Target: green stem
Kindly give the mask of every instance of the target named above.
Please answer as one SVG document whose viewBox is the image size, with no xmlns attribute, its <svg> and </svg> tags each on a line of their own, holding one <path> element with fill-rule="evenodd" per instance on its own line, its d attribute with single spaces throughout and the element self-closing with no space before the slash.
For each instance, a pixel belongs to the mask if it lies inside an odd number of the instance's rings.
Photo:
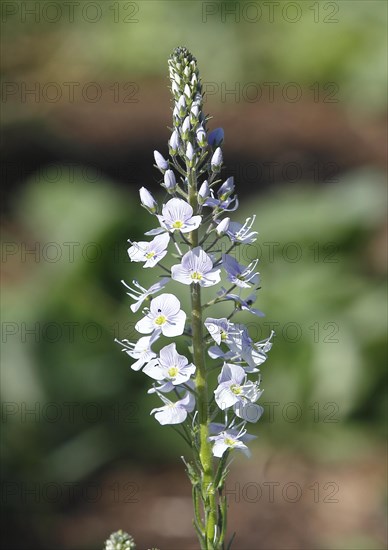
<svg viewBox="0 0 388 550">
<path fill-rule="evenodd" d="M 208 399 L 207 377 L 203 341 L 203 329 L 201 295 L 201 290 L 199 284 L 193 283 L 191 287 L 192 327 L 193 355 L 196 372 L 195 382 L 197 394 L 200 450 L 199 454 L 202 470 L 202 495 L 205 512 L 205 530 L 206 550 L 214 550 L 215 530 L 217 523 L 216 489 L 214 483 L 214 474 L 211 445 L 209 439 L 209 422 Z M 189 202 L 195 213 L 198 209 L 196 172 L 187 166 L 189 187 Z M 198 229 L 189 233 L 190 245 L 191 249 L 198 247 L 199 237 Z"/>
</svg>

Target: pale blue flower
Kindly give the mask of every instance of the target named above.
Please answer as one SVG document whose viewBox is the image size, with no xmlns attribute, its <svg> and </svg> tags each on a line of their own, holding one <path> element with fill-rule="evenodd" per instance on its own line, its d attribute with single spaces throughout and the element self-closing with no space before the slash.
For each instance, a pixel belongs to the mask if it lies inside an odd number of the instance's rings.
<svg viewBox="0 0 388 550">
<path fill-rule="evenodd" d="M 218 377 L 218 386 L 214 391 L 216 404 L 223 410 L 230 407 L 239 401 L 243 390 L 242 382 L 246 382 L 246 374 L 243 368 L 237 365 L 225 363 L 222 368 L 220 375 Z"/>
<path fill-rule="evenodd" d="M 238 432 L 235 430 L 224 430 L 217 435 L 209 437 L 209 440 L 214 442 L 212 452 L 215 457 L 221 458 L 225 452 L 225 451 L 234 449 L 239 450 L 244 453 L 248 458 L 251 454 L 248 448 L 243 441 L 243 437 L 246 433 L 245 430 Z"/>
<path fill-rule="evenodd" d="M 136 301 L 135 303 L 130 306 L 131 309 L 134 313 L 138 311 L 141 306 L 146 299 L 160 290 L 168 283 L 170 279 L 168 277 L 164 277 L 159 281 L 151 286 L 148 290 L 141 286 L 137 280 L 132 281 L 133 285 L 137 288 L 131 288 L 128 284 L 123 281 L 121 281 L 124 286 L 132 292 L 127 292 L 128 295 Z"/>
<path fill-rule="evenodd" d="M 167 248 L 169 240 L 169 236 L 165 234 L 157 237 L 150 242 L 138 241 L 140 242 L 133 242 L 129 240 L 132 246 L 128 250 L 128 254 L 131 260 L 137 262 L 146 262 L 144 267 L 152 267 L 167 254 L 166 248 Z"/>
<path fill-rule="evenodd" d="M 168 168 L 168 162 L 159 152 L 155 150 L 154 152 L 154 156 L 155 162 L 159 169 L 163 172 Z"/>
<path fill-rule="evenodd" d="M 237 365 L 225 363 L 218 378 L 219 385 L 214 392 L 215 396 L 215 400 L 219 408 L 223 410 L 233 406 L 235 414 L 246 421 L 253 422 L 257 422 L 263 413 L 263 408 L 255 403 L 262 393 L 257 383 L 247 380 L 246 371 L 241 367 Z"/>
<path fill-rule="evenodd" d="M 233 340 L 232 338 L 226 343 L 233 354 L 232 362 L 245 363 L 244 368 L 247 373 L 255 373 L 259 371 L 257 367 L 264 363 L 267 358 L 266 353 L 271 349 L 272 345 L 271 340 L 274 334 L 272 330 L 269 337 L 259 342 L 255 343 L 253 341 L 250 337 L 247 329 L 244 326 L 241 331 L 235 333 Z"/>
<path fill-rule="evenodd" d="M 241 288 L 249 288 L 253 284 L 257 284 L 259 280 L 259 274 L 254 271 L 257 265 L 258 260 L 252 261 L 247 267 L 242 265 L 233 257 L 227 254 L 222 254 L 222 265 L 227 273 L 227 277 L 230 282 Z"/>
<path fill-rule="evenodd" d="M 173 232 L 177 230 L 183 233 L 188 233 L 198 228 L 201 222 L 202 218 L 200 215 L 193 216 L 193 209 L 187 202 L 179 198 L 172 198 L 162 207 L 162 215 L 158 215 L 158 218 L 162 227 L 168 231 Z"/>
<path fill-rule="evenodd" d="M 264 317 L 266 315 L 261 311 L 250 306 L 255 302 L 257 297 L 254 293 L 250 294 L 246 299 L 244 299 L 236 294 L 230 293 L 226 293 L 226 289 L 222 287 L 218 294 L 223 297 L 224 300 L 234 301 L 236 308 L 243 310 L 248 311 L 253 314 L 260 317 Z"/>
<path fill-rule="evenodd" d="M 166 293 L 157 297 L 152 300 L 148 314 L 135 325 L 135 329 L 142 334 L 148 334 L 157 331 L 168 337 L 174 337 L 183 334 L 186 318 L 186 313 L 180 309 L 180 302 L 174 295 Z"/>
<path fill-rule="evenodd" d="M 251 231 L 251 229 L 256 217 L 254 214 L 252 217 L 247 218 L 244 224 L 237 222 L 230 222 L 228 229 L 226 233 L 233 242 L 248 244 L 255 242 L 257 238 L 258 233 L 255 231 Z"/>
<path fill-rule="evenodd" d="M 157 340 L 159 334 L 155 333 L 150 336 L 141 337 L 136 343 L 132 343 L 125 339 L 121 341 L 116 339 L 115 341 L 123 346 L 122 352 L 124 351 L 132 358 L 136 359 L 136 362 L 131 365 L 131 368 L 136 371 L 140 370 L 147 363 L 158 355 L 152 351 L 151 346 L 153 342 Z"/>
<path fill-rule="evenodd" d="M 228 196 L 224 198 L 215 198 L 212 190 L 211 192 L 211 196 L 207 198 L 204 204 L 206 206 L 219 209 L 225 211 L 234 211 L 239 207 L 239 202 L 237 196 L 232 197 Z"/>
<path fill-rule="evenodd" d="M 185 254 L 182 258 L 181 264 L 174 265 L 171 269 L 171 278 L 184 284 L 189 285 L 193 283 L 197 283 L 201 286 L 206 287 L 212 286 L 220 282 L 220 268 L 213 268 L 213 263 L 209 255 L 200 247 L 196 247 Z"/>
<path fill-rule="evenodd" d="M 162 349 L 159 354 L 159 358 L 149 362 L 142 371 L 152 378 L 158 381 L 166 381 L 170 382 L 175 386 L 187 382 L 195 371 L 196 368 L 191 362 L 190 365 L 186 357 L 177 353 L 176 344 L 172 343 Z"/>
<path fill-rule="evenodd" d="M 167 253 L 167 248 L 170 239 L 169 234 L 165 233 L 157 236 L 150 242 L 131 242 L 132 246 L 128 250 L 128 254 L 131 261 L 138 262 L 145 262 L 143 268 L 150 268 L 155 266 Z"/>
<path fill-rule="evenodd" d="M 188 413 L 192 412 L 195 406 L 195 398 L 189 391 L 184 398 L 174 402 L 171 401 L 161 394 L 159 396 L 165 404 L 164 406 L 153 409 L 150 414 L 155 414 L 155 417 L 161 425 L 179 424 L 185 421 Z"/>
<path fill-rule="evenodd" d="M 269 337 L 253 344 L 252 349 L 252 357 L 254 362 L 257 367 L 264 362 L 267 358 L 267 352 L 271 349 L 273 344 L 272 339 L 275 335 L 275 331 L 271 331 Z"/>
<path fill-rule="evenodd" d="M 215 342 L 219 345 L 223 342 L 229 345 L 233 343 L 233 342 L 245 328 L 245 327 L 231 322 L 225 318 L 215 319 L 217 318 L 207 318 L 204 323 L 205 326 L 209 332 Z"/>
<path fill-rule="evenodd" d="M 257 365 L 263 363 L 265 359 L 264 343 L 256 349 L 246 327 L 242 325 L 232 323 L 225 318 L 217 319 L 207 318 L 204 323 L 211 336 L 218 345 L 209 348 L 208 353 L 211 358 L 222 358 L 226 361 L 243 364 L 246 363 L 244 366 L 246 372 L 258 372 Z M 229 351 L 223 351 L 219 346 L 225 343 Z"/>
<path fill-rule="evenodd" d="M 218 190 L 217 193 L 218 197 L 222 200 L 224 200 L 228 198 L 233 192 L 235 188 L 233 175 L 224 182 Z"/>
</svg>

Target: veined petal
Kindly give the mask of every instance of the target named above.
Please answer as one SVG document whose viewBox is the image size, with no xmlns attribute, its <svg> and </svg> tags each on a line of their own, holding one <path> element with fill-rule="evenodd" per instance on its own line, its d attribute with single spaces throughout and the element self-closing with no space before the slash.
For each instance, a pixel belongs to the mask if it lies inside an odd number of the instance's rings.
<svg viewBox="0 0 388 550">
<path fill-rule="evenodd" d="M 154 324 L 151 318 L 147 315 L 136 323 L 135 328 L 139 333 L 144 334 L 148 334 L 152 332 L 155 328 Z"/>
<path fill-rule="evenodd" d="M 240 418 L 246 421 L 250 422 L 255 423 L 259 420 L 262 415 L 264 411 L 263 407 L 254 403 L 250 402 L 245 403 L 241 401 L 236 403 L 233 408 L 236 415 Z"/>
<path fill-rule="evenodd" d="M 240 400 L 239 399 L 238 396 L 233 393 L 230 389 L 229 385 L 225 383 L 219 386 L 214 392 L 215 396 L 215 400 L 218 406 L 221 410 L 225 410 L 225 409 L 230 407 Z"/>
<path fill-rule="evenodd" d="M 161 326 L 163 335 L 170 337 L 179 336 L 184 333 L 184 329 L 186 318 L 186 314 L 182 309 L 178 313 L 173 316 L 170 316 L 168 322 Z"/>
<path fill-rule="evenodd" d="M 157 360 L 153 359 L 155 360 L 150 361 L 143 369 L 143 372 L 155 380 L 161 381 L 165 378 L 164 375 L 163 370 L 160 366 Z"/>
<path fill-rule="evenodd" d="M 193 280 L 189 271 L 182 266 L 181 264 L 178 264 L 171 267 L 171 275 L 172 279 L 183 284 L 190 285 L 193 281 Z"/>
<path fill-rule="evenodd" d="M 149 244 L 150 243 L 141 241 L 142 242 L 134 242 L 127 252 L 131 261 L 137 262 L 144 261 L 144 257 Z"/>
<path fill-rule="evenodd" d="M 221 458 L 226 450 L 229 448 L 222 440 L 219 440 L 214 443 L 212 451 L 213 455 L 218 458 Z"/>
<path fill-rule="evenodd" d="M 168 201 L 162 208 L 162 215 L 165 221 L 172 223 L 178 220 L 183 222 L 191 218 L 193 214 L 193 210 L 191 206 L 187 202 L 182 199 L 177 198 L 173 198 Z"/>
<path fill-rule="evenodd" d="M 212 271 L 206 274 L 200 282 L 200 286 L 206 287 L 213 286 L 219 283 L 221 279 L 220 274 L 221 269 L 213 269 Z"/>
<path fill-rule="evenodd" d="M 200 226 L 202 219 L 201 215 L 192 216 L 192 217 L 186 221 L 186 226 L 181 228 L 180 231 L 183 233 L 187 233 L 192 231 L 196 229 Z"/>
<path fill-rule="evenodd" d="M 168 293 L 164 293 L 154 298 L 151 303 L 150 308 L 151 313 L 155 316 L 157 316 L 161 313 L 167 317 L 177 314 L 180 309 L 180 303 L 178 299 L 172 294 Z"/>
<path fill-rule="evenodd" d="M 176 364 L 178 358 L 179 358 L 178 354 L 176 350 L 176 345 L 175 343 L 171 343 L 160 350 L 159 355 L 162 366 L 168 368 Z"/>
<path fill-rule="evenodd" d="M 178 424 L 182 423 L 187 417 L 187 412 L 184 408 L 180 407 L 171 406 L 161 407 L 157 413 L 156 411 L 155 417 L 161 425 L 165 425 Z"/>
</svg>

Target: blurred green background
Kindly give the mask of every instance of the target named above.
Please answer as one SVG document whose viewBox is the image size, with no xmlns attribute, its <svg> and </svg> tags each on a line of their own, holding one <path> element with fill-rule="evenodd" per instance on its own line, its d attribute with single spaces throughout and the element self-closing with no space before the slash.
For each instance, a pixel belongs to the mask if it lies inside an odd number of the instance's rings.
<svg viewBox="0 0 388 550">
<path fill-rule="evenodd" d="M 249 324 L 252 335 L 263 339 L 273 326 L 276 332 L 275 345 L 262 369 L 265 415 L 253 430 L 258 436 L 251 461 L 235 460 L 230 486 L 243 492 L 231 504 L 230 529 L 237 529 L 236 549 L 385 549 L 384 437 L 386 412 L 386 188 L 386 126 L 387 4 L 381 1 L 287 2 L 107 1 L 90 2 L 2 2 L 2 14 L 2 370 L 2 492 L 4 549 L 99 548 L 112 530 L 122 528 L 134 534 L 140 548 L 183 549 L 197 548 L 190 523 L 189 483 L 185 481 L 180 456 L 187 451 L 171 428 L 159 426 L 149 414 L 158 400 L 146 394 L 147 378 L 130 370 L 130 360 L 113 341 L 114 337 L 135 339 L 134 322 L 121 280 L 139 279 L 146 287 L 155 275 L 129 262 L 126 252 L 128 238 L 138 240 L 154 223 L 138 205 L 138 188 L 145 185 L 162 199 L 157 171 L 152 167 L 154 148 L 166 154 L 171 120 L 166 61 L 174 47 L 185 44 L 198 59 L 212 128 L 223 126 L 226 132 L 224 177 L 234 174 L 242 204 L 235 219 L 256 214 L 257 246 L 245 248 L 246 260 L 259 256 L 262 285 L 257 304 L 267 317 Z M 247 495 L 242 480 L 264 490 L 260 499 Z M 284 487 L 292 483 L 301 489 L 301 499 L 288 497 Z M 271 482 L 280 487 L 273 500 L 265 490 Z"/>
</svg>

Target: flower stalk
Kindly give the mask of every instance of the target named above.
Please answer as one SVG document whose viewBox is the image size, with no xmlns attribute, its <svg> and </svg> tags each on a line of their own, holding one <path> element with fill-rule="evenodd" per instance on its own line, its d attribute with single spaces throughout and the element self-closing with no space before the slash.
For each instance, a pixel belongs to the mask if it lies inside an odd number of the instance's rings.
<svg viewBox="0 0 388 550">
<path fill-rule="evenodd" d="M 231 321 L 243 310 L 259 317 L 264 314 L 252 307 L 260 275 L 255 271 L 258 261 L 253 261 L 246 267 L 229 253 L 238 251 L 240 246 L 254 242 L 258 234 L 252 228 L 255 218 L 248 218 L 244 224 L 231 220 L 228 214 L 239 208 L 233 178 L 229 177 L 222 183 L 223 154 L 221 148 L 224 136 L 222 129 L 207 132 L 208 118 L 204 115 L 202 88 L 196 60 L 186 48 L 176 48 L 169 60 L 171 89 L 174 100 L 172 134 L 168 142 L 169 158 L 154 150 L 155 167 L 163 174 L 161 184 L 169 198 L 161 207 L 145 186 L 140 189 L 141 204 L 157 221 L 157 227 L 146 233 L 152 240 L 131 243 L 128 253 L 131 261 L 143 263 L 143 268 L 162 267 L 164 277 L 148 289 L 133 280 L 132 287 L 124 283 L 135 303 L 131 307 L 134 314 L 142 307 L 143 316 L 134 327 L 142 335 L 137 342 L 120 341 L 124 351 L 135 361 L 132 365 L 133 370 L 142 371 L 154 381 L 148 393 L 159 395 L 162 405 L 150 411 L 161 425 L 173 425 L 191 449 L 192 459 L 187 461 L 183 458 L 192 487 L 194 525 L 202 550 L 223 550 L 230 547 L 234 537 L 226 544 L 227 520 L 227 501 L 223 491 L 228 469 L 227 460 L 234 449 L 250 455 L 246 443 L 253 438 L 245 428 L 248 423 L 257 422 L 264 410 L 256 403 L 261 394 L 259 366 L 266 360 L 273 334 L 261 342 L 253 342 L 245 326 Z M 172 283 L 189 286 L 191 307 L 187 316 L 175 294 L 167 292 L 154 296 Z M 153 347 L 165 338 L 175 338 L 183 335 L 191 337 L 190 358 L 180 354 L 174 341 L 155 352 Z M 229 302 L 233 305 L 227 317 L 203 317 L 210 307 Z M 160 263 L 167 255 L 170 244 L 174 247 L 173 257 L 178 259 L 178 263 L 169 268 Z M 213 287 L 226 284 L 202 304 L 202 287 Z M 210 389 L 209 372 L 218 369 L 218 386 Z M 250 293 L 247 298 L 242 295 L 248 288 Z"/>
</svg>

